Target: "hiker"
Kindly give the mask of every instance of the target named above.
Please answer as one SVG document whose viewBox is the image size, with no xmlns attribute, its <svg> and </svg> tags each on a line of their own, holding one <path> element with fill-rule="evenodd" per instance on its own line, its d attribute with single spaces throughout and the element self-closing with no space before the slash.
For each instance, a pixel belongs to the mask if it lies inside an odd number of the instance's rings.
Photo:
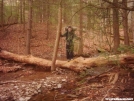
<svg viewBox="0 0 134 101">
<path fill-rule="evenodd" d="M 69 27 L 65 28 L 65 33 L 60 35 L 62 37 L 66 37 L 66 55 L 67 59 L 72 59 L 74 56 L 74 45 L 73 40 L 76 36 L 77 39 L 77 37 L 74 32 L 75 32 L 75 28 L 74 30 L 71 26 L 67 26 Z"/>
</svg>

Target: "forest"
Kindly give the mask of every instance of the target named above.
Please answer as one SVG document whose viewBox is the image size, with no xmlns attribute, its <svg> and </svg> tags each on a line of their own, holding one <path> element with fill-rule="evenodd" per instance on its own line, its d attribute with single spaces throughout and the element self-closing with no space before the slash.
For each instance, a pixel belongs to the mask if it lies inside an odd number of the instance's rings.
<svg viewBox="0 0 134 101">
<path fill-rule="evenodd" d="M 130 101 L 134 101 L 134 55 L 134 0 L 0 0 L 0 101 L 115 101 Z"/>
</svg>

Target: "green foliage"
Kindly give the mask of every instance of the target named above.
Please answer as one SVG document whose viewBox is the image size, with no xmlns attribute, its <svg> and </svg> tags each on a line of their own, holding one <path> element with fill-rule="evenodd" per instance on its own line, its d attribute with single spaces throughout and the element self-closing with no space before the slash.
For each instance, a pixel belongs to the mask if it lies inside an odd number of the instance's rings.
<svg viewBox="0 0 134 101">
<path fill-rule="evenodd" d="M 79 77 L 81 78 L 86 76 L 89 75 L 89 70 L 87 68 L 87 70 L 80 73 Z"/>
<path fill-rule="evenodd" d="M 133 53 L 134 53 L 134 47 L 132 46 L 120 45 L 118 49 L 119 52 L 124 53 L 128 52 Z"/>
</svg>

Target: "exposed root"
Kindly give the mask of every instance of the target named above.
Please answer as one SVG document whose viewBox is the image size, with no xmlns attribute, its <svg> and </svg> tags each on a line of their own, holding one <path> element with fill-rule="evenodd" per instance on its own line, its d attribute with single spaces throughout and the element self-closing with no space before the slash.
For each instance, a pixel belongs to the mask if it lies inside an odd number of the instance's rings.
<svg viewBox="0 0 134 101">
<path fill-rule="evenodd" d="M 119 73 L 113 73 L 109 78 L 109 83 L 114 84 L 116 83 L 119 77 Z"/>
<path fill-rule="evenodd" d="M 103 100 L 109 95 L 110 89 L 111 91 L 114 87 L 113 85 L 111 88 L 107 90 L 107 92 L 101 100 L 101 101 L 105 101 Z"/>
</svg>

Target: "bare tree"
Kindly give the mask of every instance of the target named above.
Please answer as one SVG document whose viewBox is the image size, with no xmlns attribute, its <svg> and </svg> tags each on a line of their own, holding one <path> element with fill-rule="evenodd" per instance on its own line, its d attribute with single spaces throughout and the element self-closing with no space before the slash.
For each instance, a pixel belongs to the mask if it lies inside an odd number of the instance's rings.
<svg viewBox="0 0 134 101">
<path fill-rule="evenodd" d="M 22 15 L 23 11 L 23 2 L 24 1 L 20 0 L 20 22 L 22 25 L 23 21 L 23 13 Z"/>
<path fill-rule="evenodd" d="M 23 15 L 23 32 L 25 32 L 25 0 L 23 0 L 23 13 L 22 11 Z"/>
<path fill-rule="evenodd" d="M 59 44 L 60 37 L 62 26 L 62 0 L 60 0 L 59 10 L 58 14 L 59 12 L 58 17 L 58 25 L 56 39 L 54 49 L 53 57 L 52 60 L 51 71 L 53 71 L 57 68 L 55 68 L 55 64 L 57 56 Z"/>
<path fill-rule="evenodd" d="M 128 17 L 127 10 L 123 10 L 123 22 L 124 36 L 124 43 L 125 45 L 129 45 L 129 41 L 128 28 Z M 122 0 L 123 6 L 126 7 L 127 7 L 127 0 Z"/>
<path fill-rule="evenodd" d="M 79 25 L 79 30 L 80 28 L 79 32 L 81 40 L 80 41 L 80 45 L 78 53 L 78 55 L 82 55 L 83 53 L 83 35 L 82 31 L 83 27 L 83 14 L 81 9 L 80 11 L 80 13 L 79 17 L 80 15 L 79 20 L 80 20 Z M 82 4 L 83 0 L 80 0 L 80 9 L 82 8 Z"/>
<path fill-rule="evenodd" d="M 59 10 L 58 19 L 58 25 L 56 39 L 54 49 L 54 51 L 52 60 L 51 71 L 53 71 L 57 68 L 55 68 L 55 64 L 57 56 L 59 44 L 61 31 L 62 27 L 62 0 L 60 0 Z"/>
<path fill-rule="evenodd" d="M 46 10 L 47 8 L 47 13 L 46 11 L 47 15 L 47 22 L 46 20 L 47 32 L 46 30 L 47 34 L 46 39 L 48 39 L 49 35 L 49 22 L 50 10 L 50 4 L 49 6 L 48 4 Z M 49 4 L 49 0 L 47 0 L 47 3 Z"/>
<path fill-rule="evenodd" d="M 132 12 L 132 24 L 131 25 L 133 38 L 133 45 L 134 43 L 134 12 Z"/>
<path fill-rule="evenodd" d="M 117 50 L 120 44 L 120 40 L 119 29 L 119 12 L 117 7 L 116 9 L 116 6 L 118 2 L 117 0 L 113 0 L 113 2 L 115 6 L 113 9 L 113 27 L 114 41 L 114 52 L 117 52 Z"/>
<path fill-rule="evenodd" d="M 32 31 L 32 7 L 33 1 L 31 0 L 29 0 L 29 14 L 28 25 L 28 29 L 26 43 L 26 52 L 27 54 L 31 54 L 30 51 L 30 42 Z"/>
<path fill-rule="evenodd" d="M 1 0 L 0 5 L 0 19 L 1 17 L 0 21 L 0 25 L 3 26 L 4 22 L 4 13 L 3 15 L 4 11 L 3 13 L 4 7 L 4 5 L 3 0 Z"/>
</svg>

